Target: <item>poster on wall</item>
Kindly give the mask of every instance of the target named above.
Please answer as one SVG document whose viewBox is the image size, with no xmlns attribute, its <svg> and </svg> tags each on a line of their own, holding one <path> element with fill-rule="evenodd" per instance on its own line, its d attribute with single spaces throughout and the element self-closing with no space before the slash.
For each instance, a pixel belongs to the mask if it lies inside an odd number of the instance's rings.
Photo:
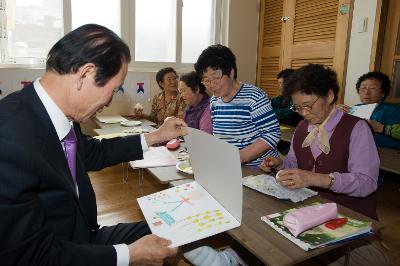
<svg viewBox="0 0 400 266">
<path fill-rule="evenodd" d="M 133 104 L 140 103 L 144 103 L 150 101 L 151 94 L 150 93 L 150 79 L 148 74 L 142 73 L 129 73 L 126 78 L 125 80 L 124 87 L 126 91 L 131 103 Z"/>
</svg>

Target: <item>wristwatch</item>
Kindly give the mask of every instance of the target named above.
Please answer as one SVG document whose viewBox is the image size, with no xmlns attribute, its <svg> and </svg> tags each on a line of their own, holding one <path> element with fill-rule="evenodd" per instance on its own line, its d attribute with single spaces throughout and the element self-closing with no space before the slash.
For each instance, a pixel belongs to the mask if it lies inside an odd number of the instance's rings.
<svg viewBox="0 0 400 266">
<path fill-rule="evenodd" d="M 332 190 L 333 185 L 335 180 L 335 178 L 333 174 L 334 173 L 331 173 L 328 175 L 330 179 L 330 182 L 327 189 L 330 190 Z"/>
</svg>

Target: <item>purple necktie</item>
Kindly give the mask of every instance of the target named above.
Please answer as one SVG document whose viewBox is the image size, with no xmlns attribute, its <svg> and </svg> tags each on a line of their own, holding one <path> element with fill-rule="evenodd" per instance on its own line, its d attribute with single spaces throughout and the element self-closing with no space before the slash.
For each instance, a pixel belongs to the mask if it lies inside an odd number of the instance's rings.
<svg viewBox="0 0 400 266">
<path fill-rule="evenodd" d="M 76 184 L 76 159 L 77 145 L 77 141 L 75 133 L 73 127 L 71 127 L 71 129 L 67 135 L 64 139 L 65 156 L 66 156 L 74 184 L 75 186 Z"/>
</svg>

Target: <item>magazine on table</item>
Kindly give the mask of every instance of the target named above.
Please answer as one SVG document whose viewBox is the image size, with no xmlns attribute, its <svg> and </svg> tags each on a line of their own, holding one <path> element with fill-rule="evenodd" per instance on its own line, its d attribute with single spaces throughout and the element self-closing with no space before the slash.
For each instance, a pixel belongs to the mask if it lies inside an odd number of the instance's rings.
<svg viewBox="0 0 400 266">
<path fill-rule="evenodd" d="M 283 219 L 286 214 L 296 209 L 295 208 L 272 214 L 263 216 L 260 218 L 275 230 L 297 245 L 301 248 L 306 251 L 325 246 L 355 239 L 363 237 L 372 233 L 371 222 L 355 219 L 338 213 L 338 218 L 347 218 L 347 222 L 343 226 L 333 229 L 328 228 L 326 225 L 329 221 L 314 227 L 303 232 L 296 237 L 293 236 L 290 232 L 283 224 Z"/>
</svg>

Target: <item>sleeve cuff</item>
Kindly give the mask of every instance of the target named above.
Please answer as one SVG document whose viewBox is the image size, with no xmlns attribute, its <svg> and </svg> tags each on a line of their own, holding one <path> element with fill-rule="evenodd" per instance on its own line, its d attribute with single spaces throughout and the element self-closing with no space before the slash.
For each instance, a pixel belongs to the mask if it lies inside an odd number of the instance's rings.
<svg viewBox="0 0 400 266">
<path fill-rule="evenodd" d="M 116 245 L 113 245 L 116 251 L 117 257 L 117 266 L 128 266 L 129 264 L 129 250 L 127 245 L 125 244 L 120 244 Z"/>
<path fill-rule="evenodd" d="M 144 136 L 144 134 L 140 134 L 140 135 L 142 150 L 144 152 L 148 151 L 149 149 L 148 145 Z"/>
</svg>

